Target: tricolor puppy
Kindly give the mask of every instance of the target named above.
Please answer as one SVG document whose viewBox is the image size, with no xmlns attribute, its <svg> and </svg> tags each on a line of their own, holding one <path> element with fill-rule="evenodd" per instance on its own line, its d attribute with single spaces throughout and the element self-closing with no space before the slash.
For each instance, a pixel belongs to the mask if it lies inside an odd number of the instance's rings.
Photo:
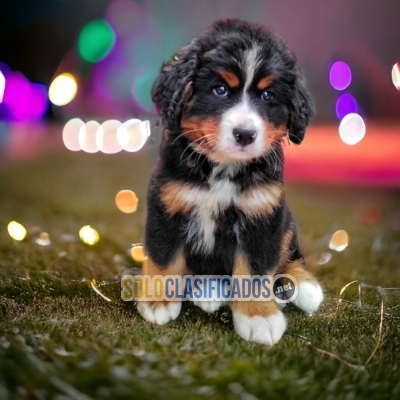
<svg viewBox="0 0 400 400">
<path fill-rule="evenodd" d="M 165 62 L 152 90 L 152 97 L 162 117 L 165 129 L 160 159 L 151 179 L 148 195 L 148 213 L 145 237 L 146 260 L 143 267 L 143 275 L 274 275 L 280 273 L 289 274 L 297 280 L 299 293 L 293 303 L 307 313 L 315 312 L 324 297 L 321 288 L 313 276 L 306 270 L 298 242 L 294 220 L 285 202 L 283 187 L 283 160 L 282 141 L 287 138 L 295 144 L 301 143 L 312 114 L 312 103 L 293 55 L 287 49 L 283 40 L 265 28 L 238 20 L 224 20 L 216 23 L 206 32 L 178 51 L 176 55 Z M 286 328 L 286 320 L 275 301 L 231 301 L 235 331 L 244 339 L 272 345 L 280 339 Z M 181 301 L 138 302 L 138 310 L 147 321 L 164 324 L 178 317 L 181 309 Z M 214 312 L 223 302 L 198 302 L 194 303 L 208 312 Z"/>
</svg>

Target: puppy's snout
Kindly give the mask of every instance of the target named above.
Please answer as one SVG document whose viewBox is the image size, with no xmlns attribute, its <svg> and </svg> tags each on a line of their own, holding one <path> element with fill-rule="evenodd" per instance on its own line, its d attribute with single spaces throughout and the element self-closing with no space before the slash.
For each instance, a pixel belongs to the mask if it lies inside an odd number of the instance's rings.
<svg viewBox="0 0 400 400">
<path fill-rule="evenodd" d="M 238 128 L 234 128 L 233 130 L 233 134 L 237 143 L 243 146 L 246 146 L 254 142 L 256 138 L 257 134 L 255 130 L 251 129 Z"/>
</svg>

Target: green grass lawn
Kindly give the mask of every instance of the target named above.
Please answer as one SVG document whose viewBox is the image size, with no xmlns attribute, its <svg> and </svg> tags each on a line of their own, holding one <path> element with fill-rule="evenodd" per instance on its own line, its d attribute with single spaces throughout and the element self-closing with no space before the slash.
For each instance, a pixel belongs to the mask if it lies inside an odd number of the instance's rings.
<svg viewBox="0 0 400 400">
<path fill-rule="evenodd" d="M 325 300 L 319 312 L 311 318 L 291 307 L 286 311 L 290 327 L 281 341 L 271 349 L 241 339 L 234 333 L 230 311 L 225 307 L 210 316 L 189 303 L 185 303 L 180 317 L 170 325 L 159 327 L 147 323 L 138 315 L 134 304 L 121 301 L 119 280 L 124 272 L 139 273 L 140 267 L 129 255 L 130 244 L 142 241 L 144 225 L 146 185 L 158 152 L 155 146 L 136 154 L 94 155 L 62 151 L 24 162 L 0 162 L 0 399 L 28 398 L 37 399 L 195 399 L 199 398 L 232 399 L 367 399 L 400 398 L 400 291 L 362 287 L 360 306 L 357 282 L 346 290 L 339 311 L 335 313 L 339 290 L 354 279 L 373 286 L 400 288 L 400 192 L 378 189 L 354 189 L 296 184 L 287 185 L 287 200 L 298 222 L 304 252 L 324 288 Z M 122 189 L 133 189 L 140 199 L 137 213 L 123 215 L 114 204 L 115 194 Z M 352 365 L 363 366 L 378 342 L 381 299 L 385 304 L 381 342 L 373 358 L 364 369 L 355 369 L 308 346 L 308 340 L 317 348 L 336 354 Z M 99 231 L 101 239 L 97 245 L 90 247 L 74 239 L 83 225 L 90 225 Z M 349 247 L 339 253 L 328 249 L 329 238 L 338 228 L 349 232 Z M 22 223 L 31 234 L 19 244 L 8 236 L 7 225 L 12 219 Z M 49 233 L 52 244 L 42 248 L 33 240 L 41 230 Z M 90 288 L 93 277 L 98 283 L 98 288 L 113 301 L 107 302 Z M 327 251 L 332 253 L 332 259 L 322 266 L 314 261 Z M 369 221 L 371 213 L 378 215 L 377 222 Z"/>
</svg>

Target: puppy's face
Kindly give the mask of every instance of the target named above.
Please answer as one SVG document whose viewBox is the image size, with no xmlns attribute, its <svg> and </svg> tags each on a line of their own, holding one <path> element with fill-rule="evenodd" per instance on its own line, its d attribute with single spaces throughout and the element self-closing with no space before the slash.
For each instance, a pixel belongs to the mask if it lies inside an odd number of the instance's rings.
<svg viewBox="0 0 400 400">
<path fill-rule="evenodd" d="M 218 23 L 208 32 L 180 51 L 176 57 L 164 69 L 153 90 L 153 98 L 161 107 L 165 119 L 177 119 L 179 130 L 190 142 L 193 149 L 208 156 L 212 161 L 220 163 L 236 162 L 246 162 L 265 155 L 269 152 L 274 143 L 280 142 L 288 133 L 293 142 L 300 143 L 304 135 L 305 128 L 311 115 L 310 99 L 304 89 L 292 55 L 287 51 L 283 41 L 267 30 L 236 20 L 229 20 Z M 181 80 L 180 87 L 171 95 L 168 109 L 159 102 L 158 90 L 167 90 L 166 81 L 173 82 L 174 71 L 184 68 L 185 64 L 192 64 L 192 68 L 186 72 L 190 79 L 185 80 L 181 72 L 176 79 Z M 169 113 L 175 97 L 175 101 L 181 108 L 176 115 Z"/>
</svg>

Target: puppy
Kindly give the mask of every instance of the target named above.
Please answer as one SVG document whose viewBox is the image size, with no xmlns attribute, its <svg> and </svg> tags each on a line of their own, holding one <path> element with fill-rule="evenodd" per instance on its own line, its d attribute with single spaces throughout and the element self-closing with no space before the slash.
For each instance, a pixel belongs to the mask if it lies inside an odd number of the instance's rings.
<svg viewBox="0 0 400 400">
<path fill-rule="evenodd" d="M 312 103 L 293 55 L 288 51 L 283 40 L 265 28 L 238 20 L 218 21 L 206 32 L 181 49 L 164 64 L 152 90 L 152 97 L 162 118 L 165 130 L 160 159 L 151 179 L 148 192 L 148 212 L 145 236 L 146 259 L 143 266 L 143 275 L 263 275 L 288 274 L 296 279 L 299 291 L 293 303 L 307 313 L 315 313 L 323 298 L 321 287 L 306 269 L 298 243 L 295 222 L 286 204 L 283 189 L 283 160 L 282 141 L 287 138 L 295 144 L 301 143 L 313 112 Z M 286 328 L 286 320 L 275 300 L 265 301 L 231 301 L 235 331 L 244 339 L 272 345 L 280 339 Z M 139 302 L 138 311 L 148 321 L 164 324 L 178 317 L 181 309 L 181 300 L 174 301 L 155 301 Z M 222 301 L 197 301 L 196 305 L 212 313 L 221 305 Z"/>
</svg>

